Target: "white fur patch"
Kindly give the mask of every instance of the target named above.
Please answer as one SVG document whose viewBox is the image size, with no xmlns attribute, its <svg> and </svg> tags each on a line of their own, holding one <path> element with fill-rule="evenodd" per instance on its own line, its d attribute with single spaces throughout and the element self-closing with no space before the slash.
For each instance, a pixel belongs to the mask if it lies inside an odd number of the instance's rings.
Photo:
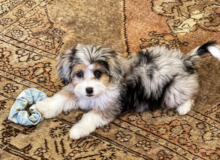
<svg viewBox="0 0 220 160">
<path fill-rule="evenodd" d="M 177 111 L 180 115 L 184 115 L 188 113 L 191 109 L 194 104 L 194 100 L 189 100 L 187 101 L 183 104 L 177 107 Z"/>
<path fill-rule="evenodd" d="M 72 109 L 77 109 L 76 101 L 73 95 L 70 94 L 69 89 L 73 88 L 69 85 L 67 86 L 66 86 L 59 92 L 52 97 L 49 97 L 45 99 L 42 101 L 38 101 L 36 104 L 36 109 L 40 112 L 42 113 L 45 118 L 51 118 L 55 117 L 63 111 L 68 111 Z"/>
<path fill-rule="evenodd" d="M 91 111 L 86 114 L 83 115 L 82 119 L 71 128 L 70 133 L 70 138 L 74 139 L 78 139 L 89 135 L 90 133 L 94 132 L 97 127 L 101 127 L 107 124 L 114 119 L 109 120 L 103 119 L 100 115 L 95 113 L 92 111 Z"/>
<path fill-rule="evenodd" d="M 216 46 L 209 46 L 207 47 L 208 51 L 212 54 L 211 55 L 220 61 L 220 49 L 219 51 L 220 46 L 218 44 L 217 48 Z"/>
<path fill-rule="evenodd" d="M 85 99 L 91 99 L 96 98 L 103 94 L 107 89 L 107 87 L 102 83 L 95 80 L 84 80 L 77 85 L 76 86 L 74 91 L 76 96 L 80 99 L 82 98 Z M 86 92 L 86 88 L 89 87 L 93 88 L 93 95 L 92 97 L 88 97 Z"/>
<path fill-rule="evenodd" d="M 95 98 L 86 99 L 83 97 L 78 98 L 78 99 L 77 103 L 80 108 L 84 110 L 96 109 L 100 109 L 102 110 L 107 108 L 110 107 L 110 108 L 114 108 L 114 106 L 111 106 L 111 104 L 116 102 L 118 97 L 119 97 L 119 89 L 117 88 L 113 89 L 115 88 L 106 88 L 109 90 L 107 90 L 99 96 Z"/>
</svg>

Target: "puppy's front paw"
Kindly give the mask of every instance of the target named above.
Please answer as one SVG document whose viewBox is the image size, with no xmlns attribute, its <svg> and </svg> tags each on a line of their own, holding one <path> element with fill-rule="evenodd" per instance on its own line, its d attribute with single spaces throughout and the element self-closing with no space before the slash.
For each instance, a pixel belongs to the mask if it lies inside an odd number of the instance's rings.
<svg viewBox="0 0 220 160">
<path fill-rule="evenodd" d="M 92 129 L 91 131 L 91 128 L 78 123 L 76 124 L 71 128 L 70 133 L 70 138 L 75 139 L 79 139 L 83 137 L 87 136 L 96 129 Z"/>
<path fill-rule="evenodd" d="M 36 104 L 36 109 L 40 112 L 41 112 L 44 118 L 49 119 L 47 118 L 52 118 L 57 116 L 57 114 L 55 110 L 52 106 L 52 103 L 50 98 L 48 98 L 42 101 L 38 101 Z"/>
</svg>

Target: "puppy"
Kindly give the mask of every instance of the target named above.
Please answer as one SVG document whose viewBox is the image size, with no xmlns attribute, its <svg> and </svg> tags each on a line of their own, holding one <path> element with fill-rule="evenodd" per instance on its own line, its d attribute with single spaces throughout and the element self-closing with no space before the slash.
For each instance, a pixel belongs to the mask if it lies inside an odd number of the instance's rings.
<svg viewBox="0 0 220 160">
<path fill-rule="evenodd" d="M 154 110 L 160 107 L 175 108 L 181 116 L 189 112 L 194 103 L 194 97 L 198 91 L 198 76 L 196 67 L 196 63 L 204 53 L 209 52 L 213 56 L 220 60 L 220 46 L 215 42 L 209 42 L 193 50 L 188 54 L 183 54 L 180 50 L 176 49 L 169 50 L 162 46 L 150 47 L 128 57 L 124 57 L 116 52 L 104 47 L 92 45 L 83 45 L 79 44 L 61 55 L 57 56 L 57 71 L 59 78 L 67 85 L 54 96 L 41 101 L 37 102 L 36 107 L 46 118 L 52 118 L 64 111 L 68 111 L 74 109 L 82 109 L 89 112 L 83 115 L 82 119 L 71 128 L 69 136 L 73 139 L 78 139 L 82 137 L 87 136 L 97 128 L 105 125 L 114 120 L 115 116 L 125 111 L 131 111 L 142 112 L 146 110 Z"/>
</svg>

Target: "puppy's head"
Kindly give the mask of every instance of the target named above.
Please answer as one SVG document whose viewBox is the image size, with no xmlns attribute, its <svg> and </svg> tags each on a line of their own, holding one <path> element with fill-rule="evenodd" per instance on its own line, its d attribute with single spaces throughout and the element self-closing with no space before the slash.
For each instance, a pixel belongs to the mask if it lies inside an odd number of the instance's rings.
<svg viewBox="0 0 220 160">
<path fill-rule="evenodd" d="M 104 48 L 100 46 L 90 45 L 83 45 L 79 44 L 70 50 L 67 50 L 64 54 L 57 56 L 57 71 L 59 78 L 63 80 L 67 84 L 72 83 L 74 87 L 74 92 L 77 97 L 86 98 L 96 98 L 109 89 L 109 87 L 115 84 L 116 85 L 120 82 L 123 76 L 123 71 L 121 61 L 121 56 L 114 51 L 107 48 Z"/>
</svg>

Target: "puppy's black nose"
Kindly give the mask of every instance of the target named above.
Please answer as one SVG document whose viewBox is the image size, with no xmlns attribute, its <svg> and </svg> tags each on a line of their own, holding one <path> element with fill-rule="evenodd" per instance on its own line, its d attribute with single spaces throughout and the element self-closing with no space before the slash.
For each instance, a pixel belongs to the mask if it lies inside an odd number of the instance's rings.
<svg viewBox="0 0 220 160">
<path fill-rule="evenodd" d="M 86 87 L 86 91 L 88 94 L 92 94 L 93 92 L 93 88 L 92 87 L 88 87 L 87 89 Z"/>
</svg>

